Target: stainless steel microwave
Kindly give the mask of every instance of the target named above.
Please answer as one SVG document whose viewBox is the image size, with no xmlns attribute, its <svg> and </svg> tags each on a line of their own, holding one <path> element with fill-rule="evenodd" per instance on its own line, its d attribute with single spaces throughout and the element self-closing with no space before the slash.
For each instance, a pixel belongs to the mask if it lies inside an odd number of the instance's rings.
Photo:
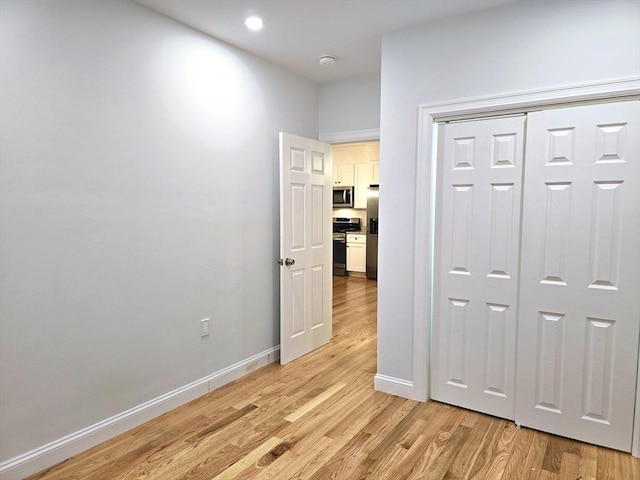
<svg viewBox="0 0 640 480">
<path fill-rule="evenodd" d="M 353 185 L 348 187 L 333 187 L 333 208 L 353 208 L 354 204 L 354 189 Z"/>
</svg>

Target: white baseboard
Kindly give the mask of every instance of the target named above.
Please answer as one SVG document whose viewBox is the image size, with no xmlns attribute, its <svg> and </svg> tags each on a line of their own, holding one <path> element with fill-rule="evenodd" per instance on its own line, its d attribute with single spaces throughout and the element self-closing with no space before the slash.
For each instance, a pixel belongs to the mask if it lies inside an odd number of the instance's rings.
<svg viewBox="0 0 640 480">
<path fill-rule="evenodd" d="M 375 390 L 405 398 L 413 400 L 420 400 L 415 392 L 414 383 L 409 381 L 380 374 L 376 374 L 374 378 L 374 386 Z"/>
<path fill-rule="evenodd" d="M 253 370 L 278 360 L 280 347 L 278 346 L 241 361 L 226 368 L 116 415 L 0 464 L 0 480 L 19 480 L 45 469 L 148 421 L 241 377 Z"/>
</svg>

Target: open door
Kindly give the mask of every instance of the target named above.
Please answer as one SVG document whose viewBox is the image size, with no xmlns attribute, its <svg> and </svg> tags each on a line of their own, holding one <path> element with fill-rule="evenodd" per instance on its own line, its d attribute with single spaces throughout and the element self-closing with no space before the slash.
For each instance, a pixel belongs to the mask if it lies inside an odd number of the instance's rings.
<svg viewBox="0 0 640 480">
<path fill-rule="evenodd" d="M 331 146 L 325 143 L 280 132 L 280 293 L 281 363 L 285 364 L 329 342 L 332 334 L 332 235 L 331 226 L 332 204 L 332 177 Z"/>
</svg>

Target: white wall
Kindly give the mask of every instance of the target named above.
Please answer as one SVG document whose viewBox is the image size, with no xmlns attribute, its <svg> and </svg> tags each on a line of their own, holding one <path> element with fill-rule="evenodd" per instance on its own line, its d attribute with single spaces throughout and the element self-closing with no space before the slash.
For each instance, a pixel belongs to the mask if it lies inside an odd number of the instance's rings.
<svg viewBox="0 0 640 480">
<path fill-rule="evenodd" d="M 319 89 L 319 134 L 327 134 L 376 129 L 380 129 L 380 74 L 360 77 L 339 81 L 320 84 Z"/>
<path fill-rule="evenodd" d="M 541 1 L 523 2 L 386 35 L 382 45 L 381 118 L 381 173 L 380 216 L 386 220 L 380 226 L 379 253 L 378 374 L 399 380 L 413 381 L 412 361 L 413 349 L 414 233 L 418 105 L 509 93 L 640 76 L 640 4 L 636 1 Z"/>
<path fill-rule="evenodd" d="M 0 4 L 0 118 L 1 200 L 0 381 L 0 462 L 23 453 L 133 407 L 278 344 L 278 130 L 317 138 L 317 85 L 134 4 L 120 1 L 4 0 Z M 211 337 L 200 339 L 200 318 L 211 317 Z"/>
</svg>

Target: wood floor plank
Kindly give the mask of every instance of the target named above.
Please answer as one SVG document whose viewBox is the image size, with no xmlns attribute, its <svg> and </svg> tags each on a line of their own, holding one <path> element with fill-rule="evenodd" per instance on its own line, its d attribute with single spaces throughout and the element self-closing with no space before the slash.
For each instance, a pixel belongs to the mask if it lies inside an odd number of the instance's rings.
<svg viewBox="0 0 640 480">
<path fill-rule="evenodd" d="M 368 470 L 369 477 L 378 480 L 398 479 L 397 467 L 408 462 L 407 457 L 409 453 L 408 449 L 399 443 L 397 443 L 387 450 L 383 461 L 378 461 L 371 465 Z"/>
<path fill-rule="evenodd" d="M 429 475 L 428 478 L 438 478 L 439 473 L 446 474 L 446 469 L 442 472 L 433 468 L 440 462 L 439 469 L 444 467 L 449 468 L 450 463 L 445 460 L 444 464 L 440 459 L 452 436 L 461 424 L 464 419 L 464 410 L 456 409 L 449 410 L 447 419 L 439 430 L 436 436 L 432 438 L 423 454 L 407 478 L 409 480 L 420 480 L 426 477 L 428 471 Z M 466 429 L 465 431 L 468 436 L 469 427 L 461 427 Z"/>
<path fill-rule="evenodd" d="M 426 425 L 417 421 L 415 425 L 419 426 L 422 433 L 414 440 L 410 430 L 401 441 L 400 445 L 407 450 L 406 454 L 401 462 L 396 465 L 390 465 L 387 471 L 388 478 L 399 479 L 406 479 L 417 472 L 421 472 L 425 467 L 420 465 L 420 460 L 432 458 L 428 449 L 438 443 L 434 442 L 438 435 L 447 430 L 446 423 L 451 420 L 451 411 L 438 412 L 438 404 L 434 402 L 422 406 L 422 411 L 419 420 L 427 420 Z M 459 425 L 463 425 L 468 418 L 466 412 L 456 411 L 456 419 L 452 425 L 458 424 L 458 419 L 460 420 Z M 437 409 L 434 411 L 428 411 L 432 409 Z"/>
<path fill-rule="evenodd" d="M 596 480 L 598 447 L 588 444 L 581 444 L 581 453 L 579 457 L 578 472 L 577 478 L 582 477 L 582 480 Z"/>
<path fill-rule="evenodd" d="M 335 394 L 337 392 L 346 386 L 346 383 L 342 382 L 335 385 L 319 395 L 309 402 L 297 410 L 286 417 L 285 416 L 285 420 L 290 422 L 294 422 L 312 410 Z"/>
<path fill-rule="evenodd" d="M 376 282 L 362 278 L 336 277 L 334 281 L 333 339 L 329 344 L 285 366 L 271 364 L 32 477 L 31 480 L 206 480 L 230 478 L 241 480 L 467 480 L 577 480 L 623 480 L 640 478 L 640 461 L 628 454 L 569 440 L 524 428 L 516 429 L 512 423 L 434 401 L 425 404 L 373 391 L 373 381 L 376 370 Z"/>
<path fill-rule="evenodd" d="M 420 414 L 409 428 L 406 434 L 401 438 L 400 442 L 404 448 L 409 449 L 419 440 L 432 439 L 436 436 L 446 421 L 448 417 L 447 411 L 441 409 L 442 404 L 434 402 L 429 402 L 421 406 Z M 464 411 L 462 419 L 466 418 L 464 415 Z"/>
<path fill-rule="evenodd" d="M 502 476 L 500 480 L 518 480 L 521 478 L 522 472 L 527 460 L 527 458 L 533 437 L 533 431 L 525 428 L 523 429 L 517 429 L 514 441 L 514 445 L 511 454 L 508 459 Z"/>
<path fill-rule="evenodd" d="M 411 410 L 397 425 L 390 434 L 387 434 L 374 450 L 369 453 L 367 461 L 369 461 L 373 464 L 377 463 L 386 457 L 386 456 L 407 432 L 413 423 L 414 423 L 421 412 L 420 405 L 418 404 L 414 404 Z"/>
<path fill-rule="evenodd" d="M 462 445 L 466 442 L 469 437 L 471 432 L 470 428 L 459 425 L 450 435 L 443 435 L 437 438 L 442 446 L 441 450 L 429 468 L 418 472 L 419 476 L 413 478 L 423 478 L 428 471 L 428 479 L 438 480 L 445 479 L 453 463 L 459 455 Z"/>
<path fill-rule="evenodd" d="M 362 459 L 365 446 L 367 441 L 371 436 L 363 432 L 359 432 L 354 436 L 332 457 L 325 462 L 313 475 L 309 477 L 309 480 L 329 480 L 339 478 L 347 478 L 354 479 L 359 477 L 356 473 L 358 469 L 362 466 Z"/>
<path fill-rule="evenodd" d="M 283 442 L 281 438 L 273 437 L 252 451 L 230 467 L 214 477 L 212 480 L 233 480 L 241 472 L 264 456 Z"/>
<path fill-rule="evenodd" d="M 366 425 L 370 424 L 370 419 L 376 417 L 390 405 L 395 397 L 378 392 L 371 391 L 363 400 L 362 403 L 355 408 L 346 418 L 324 434 L 329 438 L 337 438 L 345 435 L 349 435 L 352 430 L 356 428 L 356 434 L 360 432 Z"/>
<path fill-rule="evenodd" d="M 491 468 L 493 456 L 499 453 L 498 447 L 500 443 L 499 441 L 502 435 L 506 421 L 501 419 L 493 419 L 493 423 L 487 429 L 487 434 L 480 443 L 476 457 L 467 478 L 480 479 L 484 479 L 490 466 Z"/>
<path fill-rule="evenodd" d="M 523 465 L 523 469 L 519 474 L 518 479 L 535 480 L 539 479 L 543 469 L 542 467 L 549 442 L 551 437 L 539 432 L 533 432 L 533 438 L 529 450 L 526 461 Z"/>
<path fill-rule="evenodd" d="M 578 473 L 579 465 L 579 456 L 566 451 L 562 456 L 562 460 L 558 476 L 559 480 L 574 480 L 579 477 Z"/>
<path fill-rule="evenodd" d="M 501 435 L 496 447 L 493 451 L 491 459 L 485 471 L 481 477 L 485 480 L 494 480 L 502 478 L 509 458 L 511 455 L 515 446 L 515 442 L 517 431 L 515 424 L 506 421 Z"/>
<path fill-rule="evenodd" d="M 362 444 L 357 444 L 357 457 L 344 461 L 339 458 L 346 452 L 338 453 L 335 464 L 333 457 L 329 462 L 331 467 L 323 469 L 327 474 L 326 478 L 349 479 L 371 478 L 371 471 L 377 463 L 374 459 L 375 455 L 374 451 L 384 442 L 390 432 L 394 430 L 415 407 L 415 402 L 397 397 L 393 397 L 392 401 L 383 409 L 368 417 L 369 421 L 356 435 L 362 435 Z M 317 480 L 323 479 L 326 477 L 318 476 Z"/>
<path fill-rule="evenodd" d="M 488 438 L 492 437 L 495 428 L 494 419 L 488 416 L 484 416 L 476 421 L 472 426 L 467 426 L 464 421 L 460 424 L 470 431 L 468 439 L 461 447 L 459 454 L 459 461 L 455 462 L 451 467 L 448 474 L 451 478 L 469 478 L 472 470 Z"/>
<path fill-rule="evenodd" d="M 306 465 L 304 464 L 321 466 L 317 459 L 331 444 L 331 440 L 321 435 L 316 435 L 305 439 L 308 443 L 297 450 L 295 444 L 284 454 L 266 468 L 256 471 L 256 473 L 246 478 L 253 480 L 284 479 L 289 479 L 297 477 L 296 473 Z M 309 444 L 315 445 L 315 448 L 309 450 Z M 301 454 L 300 450 L 305 451 L 305 454 Z"/>
</svg>

